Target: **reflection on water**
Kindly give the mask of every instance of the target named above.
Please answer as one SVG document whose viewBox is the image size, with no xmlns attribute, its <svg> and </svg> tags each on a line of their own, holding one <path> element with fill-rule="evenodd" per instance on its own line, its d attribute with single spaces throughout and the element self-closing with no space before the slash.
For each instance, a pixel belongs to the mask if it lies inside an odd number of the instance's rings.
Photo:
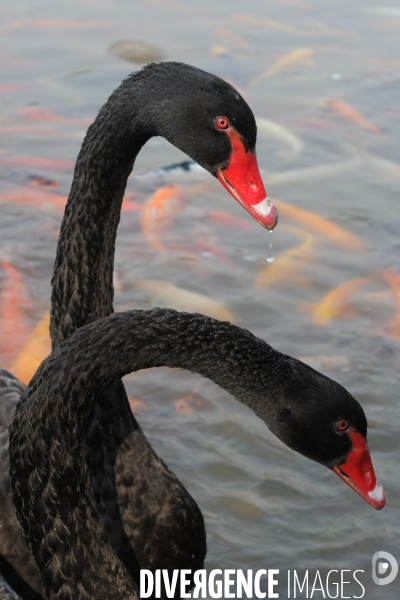
<svg viewBox="0 0 400 600">
<path fill-rule="evenodd" d="M 327 470 L 286 449 L 255 416 L 207 381 L 180 371 L 155 370 L 127 377 L 127 387 L 139 419 L 151 441 L 198 501 L 206 518 L 208 537 L 207 567 L 303 569 L 363 569 L 368 598 L 389 598 L 393 583 L 383 595 L 371 586 L 370 558 L 378 549 L 396 553 L 399 530 L 400 475 L 397 458 L 400 421 L 397 396 L 400 349 L 400 279 L 398 202 L 400 185 L 399 110 L 400 62 L 398 52 L 400 29 L 399 7 L 364 1 L 319 3 L 315 0 L 205 2 L 94 0 L 74 4 L 43 1 L 34 5 L 24 0 L 13 8 L 1 8 L 0 45 L 0 121 L 1 363 L 10 368 L 32 339 L 33 331 L 48 309 L 51 273 L 60 221 L 70 185 L 73 165 L 86 128 L 105 99 L 134 66 L 125 60 L 131 51 L 159 50 L 169 59 L 187 62 L 219 75 L 234 84 L 250 104 L 259 122 L 258 158 L 268 190 L 280 210 L 280 222 L 273 235 L 273 264 L 267 264 L 269 237 L 210 176 L 198 169 L 130 178 L 118 233 L 115 282 L 117 309 L 175 305 L 188 310 L 220 311 L 286 353 L 293 354 L 340 382 L 363 404 L 369 421 L 369 441 L 377 474 L 387 493 L 388 504 L 382 513 L 376 513 Z M 188 159 L 163 139 L 153 137 L 138 156 L 134 176 Z M 156 218 L 145 217 L 144 205 L 161 186 L 177 185 L 156 201 Z M 174 211 L 171 190 L 180 208 Z"/>
</svg>

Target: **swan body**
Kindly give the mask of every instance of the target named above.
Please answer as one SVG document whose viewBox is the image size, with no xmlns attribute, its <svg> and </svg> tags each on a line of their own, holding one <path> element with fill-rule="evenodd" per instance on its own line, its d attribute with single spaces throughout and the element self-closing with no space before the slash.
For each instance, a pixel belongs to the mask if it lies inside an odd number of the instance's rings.
<svg viewBox="0 0 400 600">
<path fill-rule="evenodd" d="M 91 491 L 84 440 L 85 424 L 101 391 L 129 372 L 156 366 L 180 367 L 208 377 L 256 413 L 282 441 L 293 449 L 331 469 L 339 468 L 344 474 L 357 463 L 360 473 L 365 467 L 353 442 L 363 440 L 366 453 L 367 422 L 361 406 L 344 388 L 301 362 L 279 352 L 247 331 L 230 324 L 197 314 L 179 313 L 170 309 L 153 309 L 116 314 L 83 327 L 68 338 L 44 361 L 22 396 L 10 429 L 10 458 L 13 492 L 17 514 L 41 573 L 47 597 L 51 600 L 70 598 L 97 600 L 125 600 L 139 597 L 137 586 L 112 549 L 105 529 L 98 516 Z M 379 483 L 365 479 L 365 485 L 370 491 L 358 489 L 359 493 L 377 494 Z M 349 425 L 344 432 L 338 425 L 345 422 Z"/>
<path fill-rule="evenodd" d="M 54 348 L 81 326 L 113 313 L 113 272 L 115 240 L 126 183 L 137 154 L 150 137 L 160 135 L 178 147 L 219 180 L 259 223 L 268 228 L 275 227 L 277 216 L 274 207 L 268 202 L 255 157 L 256 126 L 253 114 L 246 102 L 232 86 L 215 76 L 188 65 L 170 62 L 150 65 L 127 77 L 109 98 L 88 130 L 77 159 L 71 189 L 60 232 L 53 275 L 50 331 Z M 184 487 L 152 449 L 130 409 L 122 381 L 116 379 L 98 395 L 85 429 L 86 454 L 95 506 L 113 547 L 133 578 L 138 579 L 139 568 L 156 569 L 199 569 L 203 564 L 206 548 L 204 521 L 198 506 Z M 8 509 L 0 518 L 0 524 L 8 530 L 3 557 L 7 571 L 7 580 L 21 596 L 35 599 L 35 593 L 44 594 L 37 571 L 23 568 L 30 560 L 28 550 L 20 548 L 20 530 L 8 497 Z M 0 467 L 0 478 L 7 482 L 9 467 L 3 439 Z M 219 117 L 224 118 L 222 130 L 216 125 Z M 0 573 L 6 574 L 0 561 Z M 153 490 L 156 480 L 158 493 Z"/>
</svg>

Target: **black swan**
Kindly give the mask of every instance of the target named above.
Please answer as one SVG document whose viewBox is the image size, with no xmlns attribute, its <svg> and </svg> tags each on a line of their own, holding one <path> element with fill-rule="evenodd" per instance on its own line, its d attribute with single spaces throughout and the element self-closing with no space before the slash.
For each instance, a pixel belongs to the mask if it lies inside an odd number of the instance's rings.
<svg viewBox="0 0 400 600">
<path fill-rule="evenodd" d="M 68 338 L 42 363 L 18 404 L 15 417 L 10 427 L 10 455 L 13 495 L 17 514 L 41 573 L 47 597 L 52 600 L 64 598 L 119 600 L 138 597 L 137 586 L 112 549 L 106 532 L 98 517 L 91 492 L 84 440 L 85 425 L 100 392 L 115 380 L 132 371 L 157 366 L 180 367 L 209 378 L 255 412 L 278 438 L 292 449 L 333 470 L 371 505 L 380 510 L 385 502 L 382 488 L 376 480 L 366 440 L 367 422 L 362 407 L 343 387 L 297 360 L 279 352 L 244 329 L 198 314 L 180 313 L 170 309 L 152 309 L 147 311 L 136 310 L 114 315 L 83 327 Z"/>
<path fill-rule="evenodd" d="M 270 230 L 277 223 L 277 211 L 267 198 L 255 158 L 256 126 L 251 109 L 234 88 L 219 78 L 191 66 L 169 62 L 149 65 L 125 79 L 102 108 L 88 131 L 77 159 L 73 181 L 60 233 L 52 283 L 51 336 L 54 348 L 79 327 L 113 313 L 113 270 L 115 239 L 126 182 L 141 147 L 153 136 L 162 136 L 185 152 L 218 179 L 258 222 Z M 204 522 L 198 506 L 173 474 L 151 448 L 131 412 L 122 382 L 116 380 L 100 396 L 86 430 L 87 457 L 96 507 L 119 557 L 133 576 L 137 578 L 139 568 L 201 568 L 206 550 Z M 42 592 L 36 567 L 26 548 L 21 556 L 21 534 L 11 508 L 7 456 L 4 452 L 0 473 L 5 482 L 0 489 L 0 503 L 9 507 L 0 521 L 3 533 L 0 537 L 0 571 L 22 596 L 33 599 L 39 596 L 22 587 L 14 578 L 26 580 L 37 592 Z M 150 479 L 159 477 L 160 492 L 158 499 L 148 487 Z M 145 517 L 147 499 L 151 500 L 152 508 Z M 167 511 L 174 526 L 166 525 L 165 516 Z M 5 429 L 10 421 L 4 420 L 1 424 Z M 19 391 L 13 395 L 16 402 Z"/>
</svg>

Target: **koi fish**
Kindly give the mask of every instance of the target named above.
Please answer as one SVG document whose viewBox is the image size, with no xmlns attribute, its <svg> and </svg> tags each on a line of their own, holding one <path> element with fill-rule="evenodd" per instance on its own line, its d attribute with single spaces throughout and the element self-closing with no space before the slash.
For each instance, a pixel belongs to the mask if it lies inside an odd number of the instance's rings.
<svg viewBox="0 0 400 600">
<path fill-rule="evenodd" d="M 264 118 L 258 117 L 256 118 L 258 138 L 264 140 L 274 139 L 285 146 L 291 151 L 290 158 L 302 151 L 304 147 L 304 144 L 302 140 L 285 127 L 279 124 Z"/>
<path fill-rule="evenodd" d="M 350 363 L 349 359 L 342 356 L 302 356 L 297 358 L 302 362 L 317 370 L 325 370 L 337 369 L 337 368 L 341 369 L 349 367 Z"/>
<path fill-rule="evenodd" d="M 17 110 L 17 114 L 27 119 L 37 122 L 52 122 L 74 124 L 78 124 L 87 126 L 92 123 L 93 119 L 89 117 L 76 118 L 72 118 L 66 117 L 62 115 L 58 115 L 49 110 L 42 107 L 28 107 Z"/>
<path fill-rule="evenodd" d="M 307 48 L 301 48 L 284 55 L 279 59 L 268 69 L 253 79 L 249 84 L 254 87 L 267 78 L 275 74 L 281 70 L 299 63 L 308 64 L 308 65 L 313 64 L 311 60 L 314 55 L 314 50 Z"/>
<path fill-rule="evenodd" d="M 389 324 L 389 330 L 387 334 L 397 339 L 400 339 L 400 273 L 396 272 L 392 267 L 387 267 L 383 272 L 383 277 L 385 281 L 391 289 L 392 295 L 394 302 L 396 314 L 395 315 Z"/>
<path fill-rule="evenodd" d="M 0 353 L 3 364 L 11 359 L 18 353 L 25 343 L 30 329 L 28 320 L 26 316 L 26 311 L 30 308 L 32 303 L 28 291 L 26 283 L 22 275 L 9 261 L 3 260 L 0 265 L 5 275 L 5 279 L 1 289 L 0 304 Z"/>
<path fill-rule="evenodd" d="M 106 21 L 84 20 L 73 20 L 47 19 L 44 18 L 40 19 L 35 19 L 31 21 L 31 25 L 38 27 L 54 29 L 76 29 L 102 27 L 108 27 L 109 25 Z"/>
<path fill-rule="evenodd" d="M 365 252 L 365 244 L 359 237 L 345 229 L 316 214 L 306 210 L 282 201 L 273 199 L 273 201 L 276 205 L 281 218 L 283 217 L 296 222 L 315 234 L 328 239 L 331 243 L 340 248 L 350 250 L 356 252 Z"/>
<path fill-rule="evenodd" d="M 0 156 L 0 164 L 3 164 L 11 166 L 32 167 L 36 169 L 51 170 L 73 170 L 75 163 L 71 161 L 67 161 L 63 160 L 20 156 L 18 157 L 14 157 Z"/>
<path fill-rule="evenodd" d="M 386 175 L 398 177 L 400 176 L 400 164 L 364 151 L 360 151 L 361 156 L 364 161 L 366 165 L 375 169 Z"/>
<path fill-rule="evenodd" d="M 18 91 L 27 87 L 25 84 L 3 84 L 1 85 L 0 86 L 0 93 L 16 91 Z M 0 31 L 1 33 L 1 29 Z"/>
<path fill-rule="evenodd" d="M 314 255 L 314 237 L 309 233 L 293 227 L 286 227 L 296 234 L 304 238 L 300 245 L 291 248 L 278 256 L 275 262 L 263 268 L 258 274 L 253 284 L 253 288 L 260 289 L 283 282 L 293 285 L 298 285 L 299 279 L 303 278 L 302 271 L 310 261 Z"/>
<path fill-rule="evenodd" d="M 172 184 L 159 189 L 151 196 L 147 200 L 143 206 L 140 215 L 140 223 L 142 231 L 149 243 L 156 249 L 162 251 L 164 247 L 158 236 L 170 228 L 176 216 L 183 208 L 185 201 L 185 191 L 181 186 Z"/>
<path fill-rule="evenodd" d="M 152 304 L 161 307 L 171 307 L 178 311 L 197 312 L 222 320 L 226 320 L 235 323 L 234 315 L 227 309 L 223 303 L 200 294 L 178 287 L 171 283 L 165 281 L 155 280 L 145 280 L 137 279 L 134 286 L 142 289 L 150 294 Z"/>
<path fill-rule="evenodd" d="M 247 230 L 252 228 L 253 223 L 245 219 L 237 217 L 226 212 L 222 211 L 211 211 L 208 215 L 209 220 L 215 223 L 224 225 L 230 227 L 234 229 L 238 229 Z"/>
<path fill-rule="evenodd" d="M 266 18 L 260 17 L 256 17 L 245 14 L 235 14 L 231 16 L 235 19 L 247 25 L 258 25 L 264 26 L 283 31 L 290 33 L 299 33 L 299 30 L 280 22 Z"/>
<path fill-rule="evenodd" d="M 340 173 L 350 172 L 362 165 L 362 159 L 357 155 L 350 159 L 339 163 L 315 165 L 315 166 L 298 169 L 293 169 L 271 174 L 266 172 L 264 169 L 260 169 L 261 174 L 265 179 L 266 185 L 281 185 L 305 182 L 312 180 L 324 179 Z"/>
<path fill-rule="evenodd" d="M 55 194 L 46 190 L 45 188 L 37 186 L 33 186 L 31 187 L 19 187 L 4 193 L 0 194 L 0 201 L 10 202 L 31 207 L 44 208 L 55 208 L 61 210 L 65 208 L 68 196 L 59 194 Z"/>
<path fill-rule="evenodd" d="M 130 193 L 126 193 L 124 196 L 122 205 L 121 210 L 122 213 L 135 212 L 136 212 L 142 209 L 142 206 L 134 200 L 133 201 L 134 195 L 135 194 Z"/>
<path fill-rule="evenodd" d="M 11 368 L 12 373 L 22 382 L 28 384 L 30 380 L 43 360 L 51 353 L 51 343 L 49 334 L 50 320 L 50 314 L 47 312 L 38 323 L 32 332 L 31 337 L 18 356 Z"/>
<path fill-rule="evenodd" d="M 356 293 L 365 287 L 376 276 L 375 272 L 374 274 L 364 277 L 358 277 L 345 282 L 337 286 L 328 292 L 311 308 L 314 324 L 318 327 L 326 326 L 331 321 L 336 318 L 347 319 L 357 318 L 357 316 L 351 309 L 351 303 Z M 308 310 L 304 304 L 300 309 Z"/>
<path fill-rule="evenodd" d="M 333 115 L 341 118 L 351 122 L 365 129 L 377 134 L 381 133 L 380 129 L 368 121 L 355 109 L 349 105 L 343 102 L 336 100 L 327 100 L 327 104 L 331 107 L 333 111 Z"/>
</svg>

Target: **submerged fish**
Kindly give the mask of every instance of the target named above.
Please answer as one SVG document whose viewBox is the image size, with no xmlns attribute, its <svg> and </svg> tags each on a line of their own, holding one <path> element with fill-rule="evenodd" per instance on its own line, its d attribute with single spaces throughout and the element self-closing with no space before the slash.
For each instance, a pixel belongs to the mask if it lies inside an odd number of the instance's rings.
<svg viewBox="0 0 400 600">
<path fill-rule="evenodd" d="M 258 273 L 253 285 L 254 289 L 259 289 L 278 284 L 300 285 L 308 284 L 303 275 L 303 271 L 312 259 L 314 255 L 314 237 L 306 231 L 291 227 L 286 227 L 304 239 L 299 245 L 298 245 L 280 254 L 274 263 L 266 266 Z"/>
<path fill-rule="evenodd" d="M 349 105 L 343 102 L 336 100 L 327 100 L 327 104 L 332 108 L 334 115 L 344 119 L 353 123 L 365 129 L 377 134 L 381 133 L 380 129 L 373 124 L 368 121 L 355 109 Z"/>
<path fill-rule="evenodd" d="M 277 207 L 281 217 L 292 220 L 305 227 L 305 229 L 326 239 L 341 249 L 347 249 L 356 252 L 365 252 L 365 243 L 354 234 L 328 220 L 321 216 L 304 209 L 279 200 L 273 200 Z"/>
<path fill-rule="evenodd" d="M 387 284 L 390 286 L 395 307 L 395 315 L 389 323 L 387 328 L 385 328 L 385 333 L 397 339 L 400 339 L 400 273 L 396 272 L 392 267 L 387 267 L 383 272 L 383 277 Z"/>
<path fill-rule="evenodd" d="M 41 158 L 25 156 L 9 157 L 11 156 L 0 156 L 0 164 L 3 164 L 11 166 L 32 167 L 36 169 L 51 170 L 65 170 L 72 171 L 75 165 L 75 163 L 71 161 L 62 160 L 45 158 Z"/>
<path fill-rule="evenodd" d="M 279 59 L 268 69 L 253 79 L 250 83 L 251 86 L 255 86 L 267 78 L 275 74 L 281 70 L 299 63 L 304 63 L 308 65 L 312 64 L 311 60 L 314 55 L 314 50 L 307 48 L 301 48 L 284 55 Z"/>
<path fill-rule="evenodd" d="M 169 176 L 175 179 L 178 176 L 194 174 L 208 174 L 206 170 L 201 167 L 198 163 L 190 160 L 177 163 L 156 169 L 137 175 L 132 176 L 131 181 L 134 182 L 139 182 L 143 180 L 154 179 L 167 179 Z"/>
<path fill-rule="evenodd" d="M 155 46 L 142 41 L 125 39 L 115 42 L 109 46 L 107 52 L 112 55 L 129 62 L 140 64 L 144 64 L 150 62 L 158 62 L 166 58 L 163 50 Z"/>
<path fill-rule="evenodd" d="M 77 118 L 71 117 L 67 117 L 54 113 L 50 110 L 46 109 L 42 107 L 25 107 L 17 111 L 17 114 L 23 117 L 32 121 L 38 122 L 57 123 L 78 124 L 87 126 L 91 124 L 93 120 L 91 117 L 81 117 Z"/>
<path fill-rule="evenodd" d="M 21 381 L 28 384 L 30 380 L 43 360 L 51 353 L 51 344 L 49 332 L 50 322 L 50 314 L 47 312 L 38 323 L 31 334 L 30 338 L 14 362 L 11 368 L 12 373 Z"/>
<path fill-rule="evenodd" d="M 261 117 L 256 117 L 258 139 L 267 140 L 273 139 L 287 147 L 290 151 L 289 157 L 291 159 L 304 149 L 304 142 L 287 128 L 280 124 Z"/>
<path fill-rule="evenodd" d="M 340 173 L 351 172 L 363 164 L 360 156 L 355 155 L 353 158 L 339 163 L 315 165 L 315 166 L 298 169 L 293 169 L 276 173 L 270 174 L 261 169 L 261 173 L 265 179 L 266 184 L 271 185 L 280 185 L 306 182 L 318 179 L 324 179 Z"/>
<path fill-rule="evenodd" d="M 400 164 L 364 151 L 360 151 L 361 156 L 366 165 L 375 169 L 386 175 L 397 177 L 400 177 Z"/>
<path fill-rule="evenodd" d="M 68 198 L 66 195 L 56 194 L 49 191 L 45 187 L 33 185 L 32 186 L 18 187 L 12 190 L 0 194 L 0 202 L 11 203 L 28 206 L 32 208 L 55 208 L 60 210 L 64 209 Z"/>
<path fill-rule="evenodd" d="M 9 361 L 20 351 L 29 335 L 30 328 L 26 314 L 32 304 L 26 283 L 21 273 L 7 260 L 2 260 L 0 264 L 5 276 L 0 293 L 0 355 L 4 364 L 9 365 Z"/>
<path fill-rule="evenodd" d="M 215 223 L 224 225 L 233 229 L 240 229 L 247 230 L 253 228 L 253 223 L 245 219 L 235 216 L 223 211 L 211 211 L 208 215 L 209 220 Z"/>
<path fill-rule="evenodd" d="M 309 308 L 312 314 L 314 323 L 317 327 L 322 327 L 328 325 L 332 320 L 337 318 L 346 319 L 356 318 L 357 316 L 351 306 L 355 294 L 367 285 L 376 276 L 374 272 L 372 275 L 354 278 L 339 285 L 329 291 L 314 305 Z"/>
<path fill-rule="evenodd" d="M 157 250 L 163 250 L 164 248 L 160 238 L 161 234 L 170 228 L 177 215 L 182 209 L 186 200 L 184 188 L 178 185 L 171 184 L 156 191 L 144 204 L 140 214 L 140 222 L 142 231 L 148 242 Z"/>
<path fill-rule="evenodd" d="M 244 23 L 247 25 L 253 25 L 264 26 L 272 28 L 280 31 L 284 31 L 288 33 L 294 33 L 298 34 L 300 31 L 286 24 L 270 19 L 262 17 L 256 17 L 251 15 L 245 14 L 234 14 L 233 17 L 234 19 Z"/>
<path fill-rule="evenodd" d="M 225 307 L 223 303 L 200 294 L 178 287 L 171 283 L 165 281 L 153 280 L 147 280 L 137 279 L 134 286 L 142 289 L 149 293 L 151 297 L 151 304 L 160 307 L 171 307 L 178 311 L 197 312 L 222 320 L 227 320 L 234 324 L 235 318 L 231 311 Z"/>
</svg>

